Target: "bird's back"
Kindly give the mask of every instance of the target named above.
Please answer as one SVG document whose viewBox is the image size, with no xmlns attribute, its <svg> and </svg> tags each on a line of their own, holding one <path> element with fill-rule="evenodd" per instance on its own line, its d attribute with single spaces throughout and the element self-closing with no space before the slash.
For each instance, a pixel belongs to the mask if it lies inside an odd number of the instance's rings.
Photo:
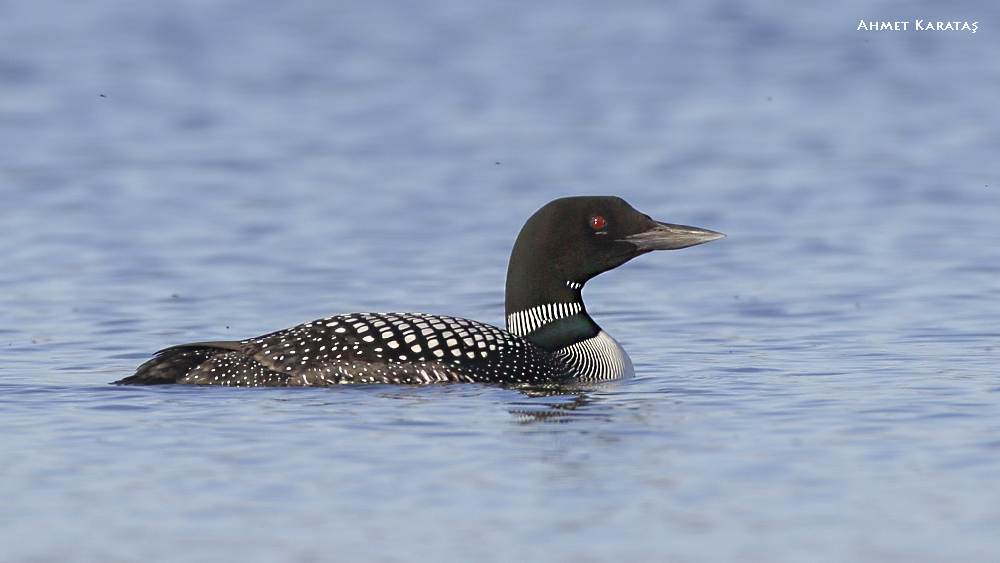
<svg viewBox="0 0 1000 563">
<path fill-rule="evenodd" d="M 487 324 L 460 318 L 413 313 L 358 313 L 329 317 L 245 341 L 196 343 L 172 347 L 158 352 L 156 357 L 139 367 L 135 375 L 116 382 L 123 384 L 153 384 L 184 383 L 208 385 L 273 386 L 333 385 L 352 383 L 419 384 L 441 382 L 486 382 L 515 385 L 548 383 L 572 377 L 572 368 L 566 361 L 517 336 Z"/>
</svg>

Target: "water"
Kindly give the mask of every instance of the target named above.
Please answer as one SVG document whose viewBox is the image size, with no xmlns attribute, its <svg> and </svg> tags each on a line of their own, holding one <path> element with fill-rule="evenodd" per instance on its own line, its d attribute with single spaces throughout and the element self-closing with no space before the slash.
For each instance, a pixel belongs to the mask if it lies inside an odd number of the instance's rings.
<svg viewBox="0 0 1000 563">
<path fill-rule="evenodd" d="M 998 8 L 987 2 L 675 3 L 296 2 L 51 2 L 0 4 L 0 561 L 310 561 L 351 560 L 926 561 L 991 560 L 1000 556 L 1000 382 L 1000 229 Z M 274 390 L 112 387 L 158 348 L 187 341 L 244 338 L 339 312 L 408 310 L 462 316 L 501 325 L 507 253 L 525 217 L 553 197 L 584 193 L 615 193 L 655 218 L 723 231 L 730 237 L 704 246 L 642 257 L 587 284 L 590 313 L 630 351 L 638 376 L 579 394 L 541 397 L 479 385 Z M 858 32 L 859 20 L 977 20 L 978 32 Z"/>
</svg>

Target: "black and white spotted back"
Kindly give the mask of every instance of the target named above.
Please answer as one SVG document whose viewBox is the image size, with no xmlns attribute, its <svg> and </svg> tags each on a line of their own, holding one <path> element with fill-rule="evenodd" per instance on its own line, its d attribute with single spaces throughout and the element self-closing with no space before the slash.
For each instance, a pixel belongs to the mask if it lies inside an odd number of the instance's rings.
<svg viewBox="0 0 1000 563">
<path fill-rule="evenodd" d="M 166 355 L 174 355 L 187 371 L 178 379 L 178 383 L 251 386 L 315 386 L 360 383 L 418 384 L 442 382 L 490 382 L 506 384 L 537 384 L 565 379 L 571 376 L 569 367 L 562 361 L 527 341 L 490 325 L 465 319 L 414 313 L 358 313 L 329 317 L 238 343 L 238 350 L 213 349 L 209 343 L 180 346 L 165 350 L 149 364 L 162 365 Z"/>
</svg>

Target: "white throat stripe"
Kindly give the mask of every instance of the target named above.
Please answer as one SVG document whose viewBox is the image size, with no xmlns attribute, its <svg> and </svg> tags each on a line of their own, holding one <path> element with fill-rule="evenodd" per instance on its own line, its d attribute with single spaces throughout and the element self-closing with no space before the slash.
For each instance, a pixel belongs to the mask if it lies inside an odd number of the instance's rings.
<svg viewBox="0 0 1000 563">
<path fill-rule="evenodd" d="M 508 332 L 522 337 L 553 321 L 572 316 L 583 311 L 582 303 L 572 302 L 570 303 L 557 303 L 541 305 L 527 310 L 508 315 L 506 320 Z"/>
</svg>

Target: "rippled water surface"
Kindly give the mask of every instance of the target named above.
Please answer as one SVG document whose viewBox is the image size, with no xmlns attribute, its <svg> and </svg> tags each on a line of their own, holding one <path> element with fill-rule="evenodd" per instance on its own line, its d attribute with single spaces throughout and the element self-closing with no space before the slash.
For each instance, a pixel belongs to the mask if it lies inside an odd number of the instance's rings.
<svg viewBox="0 0 1000 563">
<path fill-rule="evenodd" d="M 789 2 L 514 2 L 41 2 L 0 3 L 0 561 L 428 561 L 432 560 L 639 561 L 985 561 L 1000 558 L 1000 95 L 1000 10 L 988 2 L 842 2 L 828 7 Z M 724 231 L 729 237 L 700 247 L 645 256 L 590 282 L 584 293 L 590 312 L 631 354 L 638 376 L 579 393 L 544 397 L 480 385 L 311 389 L 126 388 L 110 386 L 163 346 L 191 341 L 245 338 L 332 314 L 369 310 L 430 312 L 502 324 L 506 256 L 523 221 L 550 198 L 585 193 L 615 193 L 657 219 Z M 978 32 L 857 32 L 859 20 L 978 21 Z"/>
</svg>

